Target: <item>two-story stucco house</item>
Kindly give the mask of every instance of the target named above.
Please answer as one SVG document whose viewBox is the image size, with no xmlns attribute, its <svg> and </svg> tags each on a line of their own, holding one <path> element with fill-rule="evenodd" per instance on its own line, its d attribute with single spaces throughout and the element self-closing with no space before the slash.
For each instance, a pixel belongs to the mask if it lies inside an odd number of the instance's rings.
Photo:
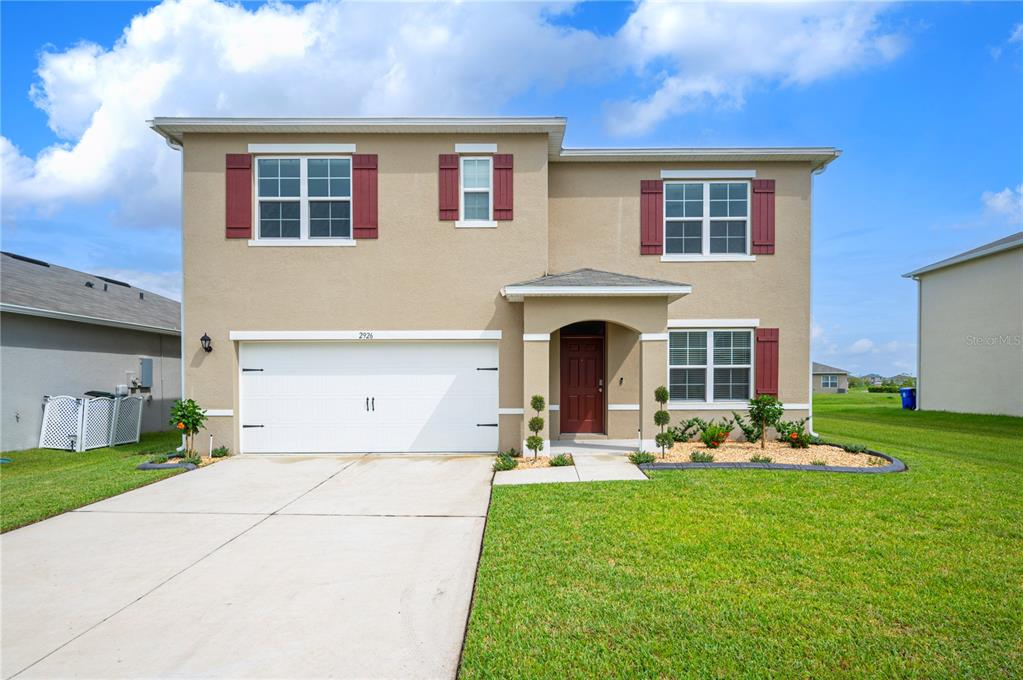
<svg viewBox="0 0 1023 680">
<path fill-rule="evenodd" d="M 788 418 L 807 417 L 810 409 L 810 263 L 812 179 L 840 154 L 835 148 L 567 149 L 562 146 L 566 123 L 563 118 L 381 119 L 157 119 L 151 127 L 183 154 L 184 326 L 185 393 L 210 411 L 209 431 L 238 452 L 492 452 L 522 445 L 534 393 L 546 397 L 544 439 L 603 437 L 653 442 L 654 388 L 668 385 L 673 419 L 725 416 L 758 393 L 776 394 L 786 405 Z M 203 334 L 211 339 L 211 352 L 199 346 Z"/>
</svg>

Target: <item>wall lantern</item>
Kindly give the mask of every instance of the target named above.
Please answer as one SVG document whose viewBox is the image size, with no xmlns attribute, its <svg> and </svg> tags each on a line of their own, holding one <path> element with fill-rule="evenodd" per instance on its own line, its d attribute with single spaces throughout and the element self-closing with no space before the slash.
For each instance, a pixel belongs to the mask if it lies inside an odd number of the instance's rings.
<svg viewBox="0 0 1023 680">
<path fill-rule="evenodd" d="M 212 347 L 211 338 L 204 332 L 203 336 L 199 339 L 203 350 L 208 353 L 212 351 Z"/>
</svg>

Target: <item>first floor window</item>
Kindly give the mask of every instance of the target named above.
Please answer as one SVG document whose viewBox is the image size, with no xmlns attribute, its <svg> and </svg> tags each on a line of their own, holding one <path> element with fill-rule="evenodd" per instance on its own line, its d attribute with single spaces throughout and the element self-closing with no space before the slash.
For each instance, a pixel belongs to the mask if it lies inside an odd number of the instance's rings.
<svg viewBox="0 0 1023 680">
<path fill-rule="evenodd" d="M 837 388 L 838 384 L 838 375 L 822 375 L 822 386 L 825 388 Z"/>
<path fill-rule="evenodd" d="M 491 206 L 492 166 L 490 157 L 461 157 L 461 177 L 462 219 L 468 221 L 491 221 Z"/>
<path fill-rule="evenodd" d="M 669 365 L 669 392 L 671 401 L 744 401 L 750 399 L 752 383 L 752 330 L 701 330 L 697 331 L 674 331 L 669 334 L 668 361 Z"/>
<path fill-rule="evenodd" d="M 350 239 L 352 235 L 351 222 L 351 158 L 258 158 L 256 165 L 256 183 L 258 206 L 258 237 L 262 239 Z"/>
<path fill-rule="evenodd" d="M 745 182 L 664 182 L 665 253 L 702 255 L 715 254 L 746 254 L 748 249 L 748 232 L 749 184 Z"/>
</svg>

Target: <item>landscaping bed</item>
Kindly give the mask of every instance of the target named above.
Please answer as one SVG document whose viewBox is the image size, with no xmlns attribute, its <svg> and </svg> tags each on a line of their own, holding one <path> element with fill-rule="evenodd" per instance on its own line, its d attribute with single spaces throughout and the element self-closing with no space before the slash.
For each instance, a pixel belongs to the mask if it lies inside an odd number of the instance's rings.
<svg viewBox="0 0 1023 680">
<path fill-rule="evenodd" d="M 727 441 L 716 448 L 709 448 L 701 442 L 685 442 L 677 443 L 663 455 L 656 453 L 655 468 L 658 463 L 690 463 L 703 454 L 709 454 L 714 460 L 699 460 L 694 462 L 733 463 L 768 463 L 792 465 L 807 465 L 837 467 L 875 467 L 888 465 L 890 461 L 870 452 L 850 452 L 839 446 L 828 444 L 810 444 L 805 448 L 794 448 L 785 442 L 770 440 L 763 449 L 758 442 Z"/>
<path fill-rule="evenodd" d="M 514 469 L 529 469 L 551 467 L 557 467 L 574 464 L 571 460 L 571 455 L 567 456 L 570 462 L 563 462 L 564 459 L 559 459 L 559 464 L 552 465 L 552 458 L 548 456 L 539 456 L 534 459 L 531 455 L 515 458 L 517 464 Z"/>
</svg>

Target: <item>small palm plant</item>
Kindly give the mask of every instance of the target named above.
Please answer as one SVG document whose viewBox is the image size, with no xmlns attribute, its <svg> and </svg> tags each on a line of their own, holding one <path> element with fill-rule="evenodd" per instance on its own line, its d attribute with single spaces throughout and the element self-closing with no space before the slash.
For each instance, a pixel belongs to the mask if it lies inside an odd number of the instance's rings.
<svg viewBox="0 0 1023 680">
<path fill-rule="evenodd" d="M 528 428 L 533 434 L 526 439 L 526 446 L 534 453 L 534 461 L 538 457 L 538 453 L 544 447 L 544 439 L 538 434 L 543 430 L 545 423 L 544 419 L 540 414 L 546 406 L 545 398 L 541 395 L 533 395 L 531 398 L 531 407 L 537 414 L 528 421 Z"/>
<path fill-rule="evenodd" d="M 674 445 L 675 441 L 673 432 L 670 430 L 666 431 L 665 428 L 670 422 L 670 415 L 665 406 L 669 399 L 669 392 L 665 386 L 660 386 L 654 392 L 655 400 L 660 404 L 660 409 L 654 413 L 654 421 L 656 425 L 660 427 L 660 431 L 655 438 L 655 442 L 661 449 L 662 458 L 664 457 L 666 450 Z"/>
</svg>

